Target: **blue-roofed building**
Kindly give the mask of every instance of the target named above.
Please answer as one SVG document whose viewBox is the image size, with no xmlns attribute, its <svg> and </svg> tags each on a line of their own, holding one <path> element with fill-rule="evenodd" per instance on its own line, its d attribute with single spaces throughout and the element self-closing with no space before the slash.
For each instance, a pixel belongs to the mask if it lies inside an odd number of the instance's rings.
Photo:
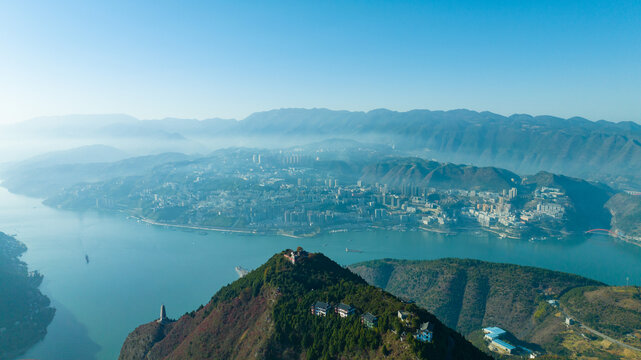
<svg viewBox="0 0 641 360">
<path fill-rule="evenodd" d="M 508 353 L 506 354 L 511 354 L 517 349 L 514 346 L 502 340 L 498 339 L 491 341 L 489 348 L 490 347 L 491 350 L 493 348 L 501 352 Z"/>
<path fill-rule="evenodd" d="M 421 325 L 420 329 L 415 336 L 416 339 L 422 342 L 426 342 L 431 343 L 433 339 L 434 325 L 433 323 L 427 322 Z"/>
<path fill-rule="evenodd" d="M 483 329 L 483 330 L 485 334 L 484 338 L 487 340 L 492 341 L 496 339 L 499 339 L 506 334 L 506 331 L 498 327 L 487 327 Z"/>
</svg>

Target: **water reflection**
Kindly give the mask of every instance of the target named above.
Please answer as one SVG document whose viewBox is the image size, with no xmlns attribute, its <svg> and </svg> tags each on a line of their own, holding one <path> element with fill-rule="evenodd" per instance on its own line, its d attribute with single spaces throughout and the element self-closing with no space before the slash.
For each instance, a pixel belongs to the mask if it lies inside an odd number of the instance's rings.
<svg viewBox="0 0 641 360">
<path fill-rule="evenodd" d="M 21 358 L 49 360 L 96 360 L 101 347 L 90 339 L 87 327 L 83 324 L 79 322 L 72 312 L 63 305 L 53 300 L 52 304 L 56 309 L 56 314 L 52 322 L 47 329 L 47 334 L 44 340 L 37 344 L 24 355 Z"/>
</svg>

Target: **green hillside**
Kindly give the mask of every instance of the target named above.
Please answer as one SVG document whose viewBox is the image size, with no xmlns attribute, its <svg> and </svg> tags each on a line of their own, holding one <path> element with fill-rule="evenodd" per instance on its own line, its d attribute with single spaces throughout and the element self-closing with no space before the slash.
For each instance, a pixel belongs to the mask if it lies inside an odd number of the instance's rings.
<svg viewBox="0 0 641 360">
<path fill-rule="evenodd" d="M 612 214 L 612 229 L 621 231 L 628 235 L 639 237 L 641 237 L 641 196 L 635 196 L 624 193 L 618 193 L 608 200 L 606 206 Z"/>
<path fill-rule="evenodd" d="M 244 359 L 248 358 L 271 359 L 380 359 L 386 358 L 403 359 L 482 359 L 486 357 L 459 334 L 441 323 L 436 317 L 420 307 L 402 302 L 392 295 L 369 285 L 357 275 L 335 263 L 320 253 L 312 254 L 293 264 L 285 258 L 285 252 L 275 255 L 262 266 L 217 292 L 209 303 L 173 322 L 162 324 L 155 322 L 143 325 L 130 334 L 124 343 L 119 360 L 148 359 Z M 342 302 L 355 307 L 355 313 L 345 318 L 330 314 L 324 317 L 311 314 L 310 306 L 318 301 L 336 304 Z M 429 322 L 435 325 L 433 342 L 419 342 L 412 337 L 421 323 Z M 370 313 L 377 316 L 379 324 L 369 329 L 360 322 L 363 313 Z M 400 309 L 411 313 L 407 322 L 401 321 L 396 315 Z"/>
<path fill-rule="evenodd" d="M 593 287 L 574 288 L 561 297 L 561 302 L 568 312 L 587 325 L 614 338 L 621 339 L 626 343 L 641 348 L 641 289 L 637 287 Z"/>
<path fill-rule="evenodd" d="M 0 232 L 0 359 L 11 359 L 23 353 L 45 337 L 47 327 L 53 318 L 55 311 L 50 305 L 49 299 L 39 291 L 38 287 L 42 281 L 42 276 L 37 272 L 29 272 L 26 264 L 18 259 L 26 250 L 26 246 L 12 237 Z"/>
<path fill-rule="evenodd" d="M 556 296 L 573 287 L 603 284 L 575 275 L 555 272 L 538 268 L 465 259 L 445 259 L 430 261 L 406 261 L 385 259 L 352 265 L 350 268 L 370 283 L 394 294 L 415 300 L 417 304 L 431 311 L 447 325 L 467 334 L 486 326 L 500 326 L 512 332 L 520 338 L 528 338 L 536 329 L 536 322 L 532 321 L 539 303 L 546 294 L 551 297 Z"/>
<path fill-rule="evenodd" d="M 641 359 L 641 351 L 634 351 L 613 343 L 584 329 L 578 324 L 568 327 L 564 323 L 565 317 L 569 316 L 602 333 L 626 344 L 638 346 L 641 336 L 641 303 L 638 287 L 623 288 L 609 287 L 602 283 L 575 275 L 532 267 L 494 263 L 465 259 L 444 259 L 428 261 L 409 261 L 385 259 L 355 264 L 349 268 L 370 283 L 398 296 L 413 300 L 420 306 L 433 313 L 447 325 L 459 331 L 478 347 L 487 351 L 487 344 L 483 339 L 482 327 L 496 326 L 506 330 L 514 342 L 542 353 L 575 359 Z M 559 300 L 559 306 L 550 305 L 547 300 Z"/>
<path fill-rule="evenodd" d="M 460 165 L 430 161 L 418 158 L 391 158 L 366 166 L 363 170 L 362 179 L 370 183 L 384 183 L 395 188 L 405 184 L 411 184 L 415 186 L 426 187 L 498 191 L 516 186 L 520 183 L 520 177 L 508 170 L 491 167 L 478 167 L 466 165 Z"/>
</svg>

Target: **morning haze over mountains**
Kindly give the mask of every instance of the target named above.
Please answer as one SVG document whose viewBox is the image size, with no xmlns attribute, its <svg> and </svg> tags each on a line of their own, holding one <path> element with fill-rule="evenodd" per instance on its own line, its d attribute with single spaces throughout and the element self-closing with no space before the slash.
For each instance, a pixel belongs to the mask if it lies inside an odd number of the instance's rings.
<svg viewBox="0 0 641 360">
<path fill-rule="evenodd" d="M 641 1 L 568 0 L 555 2 L 525 1 L 136 1 L 0 1 L 0 360 L 531 360 L 641 360 L 641 50 Z"/>
<path fill-rule="evenodd" d="M 577 117 L 566 119 L 549 116 L 534 116 L 518 114 L 507 117 L 489 112 L 477 112 L 466 110 L 437 111 L 419 110 L 398 112 L 382 109 L 364 112 L 335 111 L 324 109 L 281 109 L 255 113 L 240 121 L 220 119 L 196 120 L 177 119 L 149 120 L 142 121 L 126 115 L 80 115 L 39 118 L 3 127 L 5 134 L 19 133 L 67 139 L 72 144 L 81 144 L 80 139 L 90 139 L 129 150 L 134 154 L 144 152 L 139 141 L 145 141 L 154 152 L 206 153 L 217 148 L 232 146 L 260 147 L 293 146 L 331 138 L 353 139 L 360 142 L 386 145 L 409 155 L 456 163 L 500 167 L 522 174 L 546 171 L 604 182 L 623 189 L 640 187 L 641 178 L 641 125 L 631 122 L 591 121 Z"/>
<path fill-rule="evenodd" d="M 387 359 L 582 358 L 641 359 L 641 293 L 638 288 L 641 229 L 641 126 L 635 123 L 522 115 L 505 116 L 468 110 L 396 112 L 382 109 L 365 112 L 334 111 L 325 109 L 280 109 L 253 114 L 242 120 L 141 120 L 125 115 L 79 115 L 41 118 L 3 126 L 0 174 L 7 205 L 5 218 L 40 210 L 56 223 L 36 235 L 49 241 L 30 241 L 37 250 L 66 240 L 64 256 L 53 256 L 48 276 L 84 284 L 77 290 L 52 285 L 74 311 L 94 313 L 96 301 L 114 303 L 101 319 L 75 324 L 67 309 L 40 292 L 41 273 L 27 273 L 27 265 L 17 258 L 27 249 L 16 238 L 26 227 L 9 225 L 18 234 L 0 236 L 11 266 L 5 269 L 9 292 L 21 293 L 24 305 L 0 302 L 1 311 L 15 312 L 20 320 L 0 318 L 0 328 L 23 337 L 24 341 L 6 341 L 5 356 L 54 354 L 58 357 L 136 360 L 167 359 Z M 127 278 L 133 272 L 135 285 L 117 286 L 107 294 L 101 287 L 106 281 Z M 150 297 L 134 295 L 138 306 L 125 305 L 132 288 L 146 288 Z M 161 318 L 152 321 L 149 311 L 162 300 Z M 84 323 L 101 336 L 77 336 Z M 167 316 L 165 302 L 185 315 Z M 109 318 L 111 311 L 122 313 L 120 322 Z M 168 289 L 178 285 L 188 287 L 181 292 Z M 181 296 L 196 289 L 199 296 Z"/>
</svg>

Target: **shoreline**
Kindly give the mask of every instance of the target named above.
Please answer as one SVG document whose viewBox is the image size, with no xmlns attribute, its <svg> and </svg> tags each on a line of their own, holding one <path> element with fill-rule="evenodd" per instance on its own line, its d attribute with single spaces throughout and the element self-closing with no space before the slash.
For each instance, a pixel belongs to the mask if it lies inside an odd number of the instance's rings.
<svg viewBox="0 0 641 360">
<path fill-rule="evenodd" d="M 435 228 L 428 228 L 421 226 L 414 228 L 396 229 L 383 226 L 371 225 L 356 229 L 346 229 L 346 228 L 322 230 L 315 233 L 311 233 L 296 235 L 279 230 L 265 231 L 242 229 L 234 229 L 196 225 L 172 224 L 155 221 L 138 215 L 128 214 L 125 216 L 150 225 L 181 229 L 208 231 L 253 235 L 277 235 L 297 239 L 314 238 L 320 235 L 344 232 L 353 232 L 379 230 L 396 231 L 422 231 L 445 235 L 455 235 L 459 233 L 481 231 L 491 234 L 495 236 L 515 240 L 525 241 L 529 240 L 521 236 L 510 235 L 494 229 L 481 227 L 471 227 L 465 226 L 455 231 L 451 229 L 446 230 Z M 627 239 L 621 236 L 608 236 L 616 240 L 639 247 L 641 247 L 641 242 Z M 568 237 L 575 235 L 582 235 L 587 239 L 584 233 L 579 233 L 573 234 L 567 233 L 559 238 Z M 125 210 L 119 212 L 126 214 Z"/>
<path fill-rule="evenodd" d="M 257 231 L 228 229 L 222 228 L 189 225 L 171 224 L 163 223 L 152 220 L 142 217 L 132 215 L 131 217 L 139 221 L 141 221 L 147 224 L 158 226 L 170 227 L 186 229 L 197 230 L 211 231 L 224 232 L 236 233 L 249 234 L 259 234 Z"/>
</svg>

